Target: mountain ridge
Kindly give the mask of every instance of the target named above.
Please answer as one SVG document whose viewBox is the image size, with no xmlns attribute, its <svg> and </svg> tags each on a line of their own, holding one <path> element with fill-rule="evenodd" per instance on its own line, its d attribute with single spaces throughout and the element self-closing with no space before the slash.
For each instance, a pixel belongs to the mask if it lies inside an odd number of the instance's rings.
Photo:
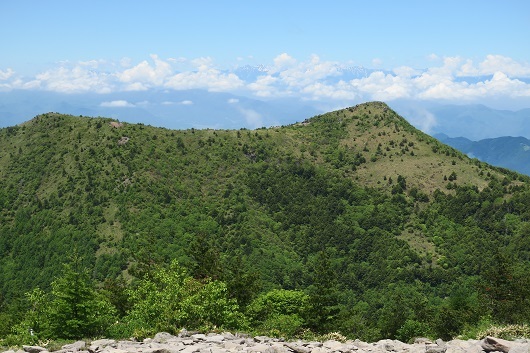
<svg viewBox="0 0 530 353">
<path fill-rule="evenodd" d="M 433 136 L 437 138 L 441 141 L 457 149 L 471 157 L 476 158 L 487 163 L 516 171 L 523 174 L 530 175 L 530 140 L 522 136 L 516 137 L 507 136 L 505 137 L 492 138 L 475 141 L 461 137 L 457 138 L 451 138 L 444 134 L 437 134 Z"/>
<path fill-rule="evenodd" d="M 530 258 L 527 233 L 528 177 L 472 159 L 413 127 L 383 102 L 372 102 L 318 115 L 293 124 L 268 128 L 229 130 L 199 129 L 173 130 L 123 122 L 108 118 L 92 118 L 50 113 L 40 115 L 23 124 L 0 129 L 0 268 L 0 292 L 9 304 L 36 286 L 48 290 L 54 278 L 60 275 L 62 262 L 75 250 L 83 255 L 83 265 L 100 285 L 109 279 L 124 278 L 132 283 L 146 273 L 175 260 L 200 280 L 208 277 L 226 281 L 230 295 L 244 308 L 255 297 L 277 289 L 315 292 L 321 267 L 329 281 L 329 310 L 336 306 L 342 314 L 321 317 L 327 328 L 362 337 L 394 337 L 411 320 L 432 330 L 446 320 L 437 314 L 445 304 L 452 315 L 462 308 L 451 306 L 442 298 L 461 295 L 471 302 L 477 295 L 477 278 L 487 282 L 500 262 L 497 252 L 510 252 L 515 268 L 512 278 L 519 283 Z M 495 302 L 495 315 L 505 320 L 507 302 L 517 306 L 524 318 L 527 303 L 511 300 Z M 475 322 L 484 308 L 474 303 L 455 331 Z M 372 317 L 360 327 L 347 324 L 348 317 Z M 410 308 L 403 316 L 388 314 L 404 307 Z M 259 290 L 248 284 L 252 277 L 261 285 Z"/>
</svg>

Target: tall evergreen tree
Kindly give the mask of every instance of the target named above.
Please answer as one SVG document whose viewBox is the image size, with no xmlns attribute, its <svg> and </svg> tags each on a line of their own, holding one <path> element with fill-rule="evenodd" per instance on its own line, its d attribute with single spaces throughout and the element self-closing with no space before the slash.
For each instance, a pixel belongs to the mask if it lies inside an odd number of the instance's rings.
<svg viewBox="0 0 530 353">
<path fill-rule="evenodd" d="M 336 319 L 339 312 L 338 287 L 337 275 L 333 269 L 328 251 L 324 250 L 319 252 L 316 259 L 313 276 L 313 282 L 310 288 L 310 305 L 309 316 L 307 321 L 312 329 L 317 332 L 328 332 L 332 329 L 334 320 Z"/>
<path fill-rule="evenodd" d="M 49 322 L 50 336 L 59 338 L 78 339 L 84 337 L 91 337 L 103 333 L 112 320 L 115 310 L 105 298 L 97 293 L 94 284 L 90 278 L 87 269 L 82 266 L 81 259 L 77 253 L 71 257 L 70 263 L 64 263 L 63 274 L 52 283 L 52 299 L 50 303 Z"/>
<path fill-rule="evenodd" d="M 193 271 L 193 276 L 198 279 L 210 278 L 216 280 L 220 279 L 223 271 L 220 257 L 220 253 L 210 237 L 205 232 L 198 232 L 195 238 L 190 245 L 190 255 L 195 261 L 196 265 Z"/>
</svg>

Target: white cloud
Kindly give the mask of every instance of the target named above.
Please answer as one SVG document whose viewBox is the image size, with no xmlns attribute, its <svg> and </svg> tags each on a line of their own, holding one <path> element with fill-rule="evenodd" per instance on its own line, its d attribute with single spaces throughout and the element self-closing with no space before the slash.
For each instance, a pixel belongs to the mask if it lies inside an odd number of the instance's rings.
<svg viewBox="0 0 530 353">
<path fill-rule="evenodd" d="M 315 54 L 304 60 L 298 60 L 285 52 L 273 58 L 266 70 L 256 72 L 260 74 L 251 82 L 244 82 L 232 70 L 224 70 L 217 66 L 211 57 L 202 57 L 193 59 L 181 58 L 160 59 L 155 53 L 147 60 L 134 64 L 126 57 L 114 63 L 103 60 L 89 60 L 81 62 L 62 62 L 55 67 L 28 78 L 21 78 L 11 68 L 0 70 L 0 90 L 5 91 L 16 89 L 37 89 L 67 93 L 97 92 L 102 93 L 129 91 L 202 89 L 212 91 L 236 92 L 263 98 L 281 98 L 290 97 L 317 101 L 328 106 L 368 100 L 380 100 L 391 101 L 396 99 L 461 101 L 470 102 L 486 102 L 491 99 L 527 99 L 530 95 L 530 64 L 500 55 L 488 55 L 481 60 L 458 57 L 442 57 L 432 54 L 428 57 L 431 61 L 429 67 L 420 70 L 404 65 L 388 69 L 371 72 L 368 76 L 351 79 L 347 75 L 355 74 L 355 70 L 345 70 L 350 64 L 324 60 Z M 252 121 L 259 121 L 260 117 L 249 111 L 245 113 Z M 162 104 L 193 104 L 193 101 L 168 102 Z M 230 105 L 238 102 L 236 98 L 226 98 Z"/>
<path fill-rule="evenodd" d="M 487 55 L 486 59 L 479 64 L 479 73 L 484 74 L 482 75 L 494 74 L 497 72 L 502 72 L 511 77 L 530 77 L 530 64 L 526 63 L 520 63 L 508 57 L 503 56 L 499 55 Z"/>
<path fill-rule="evenodd" d="M 455 100 L 461 98 L 465 100 L 478 100 L 496 94 L 512 97 L 526 97 L 529 85 L 523 81 L 511 78 L 510 74 L 523 75 L 527 73 L 527 65 L 522 63 L 515 65 L 513 60 L 496 56 L 489 56 L 478 66 L 474 66 L 471 60 L 456 56 L 440 58 L 433 54 L 429 58 L 439 62 L 424 70 L 419 70 L 406 66 L 400 66 L 393 69 L 391 73 L 380 71 L 373 72 L 369 76 L 345 82 L 342 78 L 342 66 L 336 62 L 322 61 L 315 54 L 306 61 L 299 62 L 287 54 L 282 54 L 274 59 L 274 69 L 268 71 L 267 75 L 260 76 L 253 82 L 245 86 L 258 97 L 298 97 L 316 100 L 344 100 L 365 99 L 390 100 L 406 98 L 411 99 L 438 99 Z M 495 79 L 485 80 L 481 76 L 491 71 L 495 67 L 512 67 L 508 74 L 502 70 L 497 72 L 504 73 L 508 77 L 503 77 L 498 73 Z M 474 79 L 467 81 L 461 77 L 467 75 L 482 79 L 478 82 Z"/>
<path fill-rule="evenodd" d="M 119 63 L 121 67 L 128 68 L 132 66 L 132 59 L 128 57 L 125 57 L 121 59 Z"/>
<path fill-rule="evenodd" d="M 154 66 L 145 60 L 135 66 L 120 73 L 115 74 L 121 82 L 128 83 L 128 90 L 133 90 L 135 86 L 140 90 L 154 86 L 161 86 L 164 82 L 173 72 L 170 64 L 158 58 L 158 56 L 152 53 L 151 58 L 154 62 Z"/>
<path fill-rule="evenodd" d="M 285 82 L 288 86 L 297 87 L 302 87 L 313 83 L 316 81 L 332 76 L 340 76 L 338 63 L 332 62 L 321 62 L 319 57 L 316 55 L 312 55 L 309 61 L 301 63 L 286 69 L 280 72 L 279 76 L 284 84 Z"/>
<path fill-rule="evenodd" d="M 167 61 L 175 63 L 183 63 L 187 61 L 187 58 L 181 57 L 177 58 L 168 58 Z"/>
<path fill-rule="evenodd" d="M 7 68 L 5 71 L 1 70 L 0 71 L 0 80 L 6 80 L 10 78 L 14 75 L 15 72 L 10 68 Z"/>
<path fill-rule="evenodd" d="M 59 68 L 48 70 L 35 76 L 37 80 L 33 80 L 33 87 L 40 87 L 46 90 L 65 93 L 95 92 L 98 93 L 110 93 L 113 89 L 113 85 L 111 84 L 109 75 L 103 72 L 89 69 L 82 65 L 78 65 L 71 68 L 61 66 Z"/>
<path fill-rule="evenodd" d="M 196 66 L 199 70 L 204 70 L 210 68 L 213 64 L 213 59 L 210 57 L 201 57 L 191 60 L 191 63 Z"/>
<path fill-rule="evenodd" d="M 382 66 L 383 62 L 384 61 L 379 58 L 373 58 L 371 62 L 373 66 L 378 68 Z"/>
<path fill-rule="evenodd" d="M 125 100 L 115 100 L 113 101 L 109 101 L 103 102 L 99 105 L 102 107 L 111 107 L 115 108 L 128 107 L 134 107 L 135 105 Z"/>
<path fill-rule="evenodd" d="M 224 73 L 213 67 L 213 63 L 211 58 L 199 58 L 192 61 L 198 70 L 179 73 L 169 78 L 164 85 L 166 87 L 178 90 L 193 89 L 206 89 L 210 91 L 228 91 L 237 89 L 243 86 L 243 81 L 236 75 L 232 73 Z"/>
<path fill-rule="evenodd" d="M 263 119 L 261 115 L 257 112 L 251 109 L 238 108 L 239 112 L 243 115 L 248 125 L 252 128 L 258 128 L 263 126 Z"/>
<path fill-rule="evenodd" d="M 436 118 L 432 113 L 428 111 L 423 107 L 413 104 L 407 104 L 407 106 L 403 109 L 405 114 L 404 114 L 411 123 L 413 125 L 417 127 L 424 132 L 429 134 L 432 133 L 433 128 L 438 125 Z"/>
<path fill-rule="evenodd" d="M 16 80 L 13 85 L 15 89 L 16 88 L 28 90 L 36 89 L 41 88 L 41 82 L 38 80 L 34 80 L 26 82 L 24 82 L 21 80 Z"/>
<path fill-rule="evenodd" d="M 189 100 L 184 100 L 179 102 L 168 101 L 164 101 L 160 103 L 163 105 L 176 105 L 174 104 L 183 105 L 193 105 L 194 103 L 193 101 Z"/>
<path fill-rule="evenodd" d="M 264 75 L 258 77 L 255 82 L 248 84 L 247 88 L 254 92 L 258 97 L 270 97 L 276 95 L 277 91 L 275 84 L 279 79 L 270 75 Z"/>
<path fill-rule="evenodd" d="M 423 99 L 461 100 L 469 101 L 501 97 L 510 98 L 530 97 L 530 85 L 517 79 L 512 79 L 502 72 L 496 72 L 491 79 L 472 84 L 465 82 L 455 82 L 447 80 L 433 85 L 418 94 L 418 98 Z"/>
<path fill-rule="evenodd" d="M 151 86 L 140 82 L 132 82 L 134 83 L 130 83 L 123 86 L 123 90 L 128 91 L 145 91 L 149 89 L 150 87 Z"/>
<path fill-rule="evenodd" d="M 224 74 L 215 69 L 209 69 L 205 70 L 201 70 L 198 72 L 192 72 L 180 73 L 168 79 L 167 83 L 163 86 L 177 90 L 196 89 L 206 89 L 210 91 L 230 91 L 241 87 L 244 83 L 234 74 Z"/>
<path fill-rule="evenodd" d="M 478 76 L 482 75 L 484 76 L 493 75 L 497 72 L 502 72 L 511 77 L 530 77 L 530 64 L 518 62 L 511 58 L 499 55 L 487 55 L 485 59 L 477 65 L 474 65 L 473 61 L 469 59 L 461 67 L 457 75 L 460 76 Z"/>
<path fill-rule="evenodd" d="M 410 98 L 412 94 L 412 89 L 409 78 L 409 73 L 404 77 L 388 74 L 381 71 L 376 71 L 365 78 L 352 80 L 350 84 L 360 92 L 367 94 L 373 99 L 378 100 L 392 100 L 402 98 Z"/>
<path fill-rule="evenodd" d="M 392 70 L 396 76 L 399 76 L 405 78 L 409 78 L 421 74 L 421 71 L 412 68 L 407 66 L 402 66 L 395 68 Z"/>
<path fill-rule="evenodd" d="M 526 75 L 528 65 L 521 63 L 515 65 L 512 59 L 495 56 L 488 56 L 478 66 L 474 66 L 471 60 L 460 57 L 439 57 L 433 54 L 428 59 L 439 62 L 424 70 L 419 70 L 406 66 L 400 66 L 393 69 L 391 73 L 376 70 L 368 76 L 346 82 L 341 79 L 341 65 L 335 62 L 323 61 L 316 55 L 311 56 L 309 60 L 300 62 L 284 53 L 274 59 L 274 67 L 265 75 L 260 76 L 245 87 L 259 97 L 297 97 L 314 100 L 352 101 L 357 100 L 380 100 L 411 99 L 478 100 L 495 95 L 501 95 L 505 97 L 527 97 L 530 85 L 522 81 L 510 78 L 510 74 L 497 70 L 494 79 L 471 83 L 461 79 L 462 76 L 470 76 L 479 77 L 488 73 L 496 67 L 502 68 L 509 67 L 513 69 L 506 71 L 512 74 Z M 507 74 L 504 78 L 500 73 Z"/>
<path fill-rule="evenodd" d="M 99 64 L 104 64 L 104 61 L 102 60 L 90 60 L 86 61 L 79 61 L 79 66 L 91 68 L 89 69 L 96 69 L 101 65 Z"/>
<path fill-rule="evenodd" d="M 425 110 L 425 111 L 422 112 L 422 118 L 418 123 L 419 128 L 424 132 L 429 134 L 433 131 L 431 130 L 438 125 L 436 118 L 433 114 Z"/>
<path fill-rule="evenodd" d="M 428 60 L 433 61 L 439 60 L 439 56 L 433 53 L 432 53 L 428 55 L 427 58 Z"/>
<path fill-rule="evenodd" d="M 294 66 L 295 65 L 297 61 L 292 57 L 286 53 L 283 53 L 279 55 L 273 60 L 274 64 L 274 68 L 273 71 L 279 71 L 282 69 Z"/>
<path fill-rule="evenodd" d="M 307 86 L 302 89 L 302 93 L 310 95 L 312 99 L 317 100 L 327 99 L 325 98 L 336 100 L 353 100 L 359 98 L 359 94 L 348 83 L 341 81 L 336 85 L 328 85 L 318 82 Z"/>
<path fill-rule="evenodd" d="M 473 62 L 471 59 L 467 59 L 464 64 L 460 67 L 460 69 L 457 73 L 458 76 L 474 76 L 479 75 L 479 73 L 478 69 L 474 67 Z"/>
</svg>

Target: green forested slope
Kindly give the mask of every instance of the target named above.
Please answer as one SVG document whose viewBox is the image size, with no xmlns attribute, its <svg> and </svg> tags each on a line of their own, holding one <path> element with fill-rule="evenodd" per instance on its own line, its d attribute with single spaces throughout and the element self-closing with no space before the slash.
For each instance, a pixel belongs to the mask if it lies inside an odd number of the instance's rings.
<svg viewBox="0 0 530 353">
<path fill-rule="evenodd" d="M 49 113 L 37 117 L 23 125 L 0 129 L 0 309 L 13 325 L 25 304 L 23 293 L 38 287 L 49 293 L 54 280 L 64 275 L 63 264 L 77 258 L 93 282 L 104 287 L 120 277 L 129 289 L 174 260 L 200 282 L 210 278 L 227 285 L 228 294 L 250 320 L 249 326 L 267 329 L 267 324 L 251 317 L 259 317 L 267 295 L 293 295 L 298 303 L 307 303 L 295 292 L 310 296 L 306 310 L 291 317 L 292 326 L 317 332 L 334 331 L 367 339 L 383 337 L 408 339 L 414 335 L 454 335 L 486 318 L 494 322 L 527 322 L 530 318 L 526 273 L 530 268 L 529 178 L 472 160 L 415 129 L 383 103 L 375 102 L 321 115 L 293 125 L 254 130 L 194 130 L 176 131 L 142 125 L 120 124 L 110 119 L 78 117 Z M 118 308 L 116 315 L 126 315 L 138 296 L 112 301 Z"/>
</svg>

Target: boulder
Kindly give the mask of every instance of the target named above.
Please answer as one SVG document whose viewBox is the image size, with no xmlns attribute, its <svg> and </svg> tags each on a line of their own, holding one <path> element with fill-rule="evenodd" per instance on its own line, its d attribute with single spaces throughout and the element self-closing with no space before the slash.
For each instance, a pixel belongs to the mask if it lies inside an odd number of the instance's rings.
<svg viewBox="0 0 530 353">
<path fill-rule="evenodd" d="M 116 341 L 112 339 L 101 339 L 99 340 L 95 340 L 91 342 L 89 349 L 89 351 L 93 353 L 98 352 L 104 349 L 105 347 L 110 346 L 116 346 Z"/>
<path fill-rule="evenodd" d="M 169 341 L 175 341 L 178 339 L 177 337 L 166 332 L 160 332 L 156 334 L 153 339 L 152 342 L 157 343 L 166 343 Z"/>
<path fill-rule="evenodd" d="M 159 347 L 154 347 L 156 348 L 146 349 L 142 350 L 142 353 L 178 353 L 181 351 L 178 349 L 176 349 L 168 347 L 161 348 Z M 184 348 L 183 346 L 182 348 Z"/>
<path fill-rule="evenodd" d="M 200 353 L 227 353 L 227 351 L 225 349 L 217 347 L 211 347 L 200 351 Z"/>
<path fill-rule="evenodd" d="M 263 353 L 267 351 L 271 348 L 271 346 L 267 344 L 257 343 L 250 346 L 250 345 L 243 350 L 246 350 L 248 352 Z"/>
<path fill-rule="evenodd" d="M 509 352 L 512 345 L 513 344 L 508 341 L 491 337 L 488 336 L 481 341 L 481 346 L 484 351 L 487 352 L 499 351 L 500 352 L 507 353 Z"/>
<path fill-rule="evenodd" d="M 307 347 L 311 349 L 311 353 L 328 353 L 330 352 L 329 349 L 322 347 Z"/>
<path fill-rule="evenodd" d="M 204 341 L 206 339 L 206 335 L 204 334 L 195 334 L 191 335 L 191 337 L 195 342 Z"/>
<path fill-rule="evenodd" d="M 226 338 L 222 335 L 208 335 L 205 339 L 206 342 L 213 343 L 220 343 L 224 341 L 225 339 Z"/>
<path fill-rule="evenodd" d="M 448 351 L 452 353 L 483 353 L 480 343 L 480 341 L 476 340 L 459 340 L 458 339 L 447 342 Z"/>
<path fill-rule="evenodd" d="M 340 342 L 335 340 L 328 340 L 324 342 L 323 343 L 323 348 L 324 348 L 331 351 L 341 351 L 342 353 L 343 343 Z"/>
<path fill-rule="evenodd" d="M 418 337 L 414 339 L 414 344 L 430 344 L 434 343 L 428 338 L 422 337 Z"/>
<path fill-rule="evenodd" d="M 76 341 L 76 342 L 69 344 L 63 345 L 62 348 L 63 351 L 74 352 L 76 352 L 84 350 L 86 347 L 86 342 L 84 341 Z"/>
<path fill-rule="evenodd" d="M 183 353 L 193 353 L 198 352 L 202 349 L 195 345 L 188 345 L 180 352 Z"/>
<path fill-rule="evenodd" d="M 271 339 L 269 337 L 265 336 L 255 336 L 254 339 L 256 342 L 261 343 L 265 343 L 270 341 Z"/>
<path fill-rule="evenodd" d="M 237 338 L 237 337 L 230 332 L 224 332 L 220 334 L 226 339 L 224 340 L 233 340 Z"/>
<path fill-rule="evenodd" d="M 480 341 L 480 345 L 485 352 L 490 352 L 517 353 L 530 353 L 530 344 L 525 342 L 509 341 L 489 336 Z"/>
<path fill-rule="evenodd" d="M 323 347 L 323 343 L 322 342 L 312 341 L 310 342 L 309 342 L 307 346 L 311 348 Z"/>
<path fill-rule="evenodd" d="M 426 345 L 425 353 L 444 353 L 447 351 L 447 347 L 446 346 L 430 345 Z"/>
<path fill-rule="evenodd" d="M 282 344 L 278 343 L 275 343 L 270 346 L 270 347 L 266 349 L 264 353 L 290 353 L 290 350 L 287 348 Z"/>
<path fill-rule="evenodd" d="M 23 350 L 28 353 L 39 353 L 47 350 L 45 348 L 39 346 L 35 346 L 23 345 Z"/>
<path fill-rule="evenodd" d="M 311 353 L 311 348 L 305 346 L 300 342 L 288 342 L 284 345 L 296 353 Z"/>
<path fill-rule="evenodd" d="M 107 346 L 100 352 L 111 353 L 130 353 L 137 352 L 137 350 L 135 349 L 127 349 L 127 350 L 115 348 L 113 347 Z"/>
<path fill-rule="evenodd" d="M 232 352 L 240 351 L 243 350 L 243 346 L 242 345 L 244 342 L 244 340 L 239 342 L 235 341 L 224 341 L 223 343 L 223 347 L 228 350 Z"/>
</svg>

